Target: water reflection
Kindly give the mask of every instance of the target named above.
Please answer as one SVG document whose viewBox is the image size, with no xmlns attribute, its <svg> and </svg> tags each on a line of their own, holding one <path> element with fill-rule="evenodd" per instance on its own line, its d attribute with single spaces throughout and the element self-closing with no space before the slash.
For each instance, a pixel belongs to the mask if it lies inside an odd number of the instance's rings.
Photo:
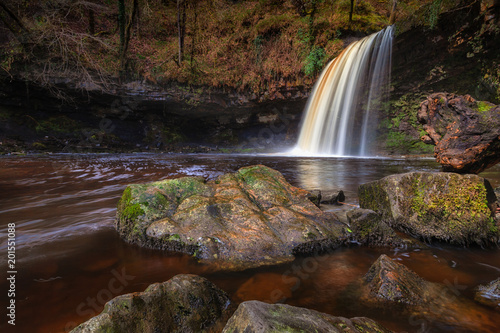
<svg viewBox="0 0 500 333">
<path fill-rule="evenodd" d="M 35 332 L 62 332 L 67 323 L 78 323 L 87 319 L 91 313 L 82 316 L 75 309 L 89 297 L 93 297 L 108 284 L 114 270 L 126 270 L 127 274 L 136 277 L 122 292 L 142 291 L 151 283 L 165 281 L 177 274 L 190 273 L 205 276 L 229 293 L 235 301 L 254 299 L 271 300 L 279 293 L 289 304 L 308 307 L 333 314 L 347 316 L 371 316 L 395 330 L 415 331 L 407 319 L 358 307 L 352 307 L 352 300 L 343 292 L 350 282 L 363 276 L 381 253 L 387 254 L 403 263 L 428 280 L 441 283 L 456 280 L 467 288 L 460 293 L 472 299 L 474 286 L 497 278 L 500 259 L 500 251 L 486 251 L 478 249 L 434 248 L 425 251 L 399 252 L 388 249 L 343 249 L 324 257 L 300 282 L 300 286 L 294 289 L 283 276 L 295 266 L 302 267 L 303 259 L 297 259 L 294 263 L 240 272 L 218 272 L 217 267 L 199 264 L 188 256 L 143 249 L 124 243 L 117 235 L 113 227 L 117 203 L 125 186 L 130 183 L 141 183 L 184 176 L 201 176 L 212 179 L 223 173 L 232 172 L 243 166 L 263 164 L 278 170 L 294 185 L 309 189 L 335 190 L 342 189 L 346 194 L 348 202 L 357 203 L 356 190 L 360 184 L 392 174 L 413 171 L 435 171 L 440 169 L 432 160 L 282 157 L 274 156 L 133 154 L 129 155 L 103 155 L 16 157 L 0 158 L 0 233 L 5 234 L 7 224 L 13 222 L 17 225 L 18 288 L 18 331 Z M 500 185 L 500 167 L 485 173 L 495 187 Z M 487 309 L 482 309 L 491 321 L 500 322 L 500 317 Z M 0 237 L 0 252 L 6 253 L 6 237 Z M 0 259 L 0 269 L 6 271 L 6 261 L 3 255 Z M 101 312 L 103 303 L 91 312 Z M 2 321 L 0 331 L 7 331 Z"/>
<path fill-rule="evenodd" d="M 413 171 L 436 171 L 440 169 L 437 164 L 431 160 L 419 160 L 418 162 L 401 159 L 397 160 L 384 158 L 375 158 L 371 159 L 363 158 L 353 158 L 331 157 L 329 158 L 299 158 L 295 160 L 297 172 L 295 176 L 300 187 L 311 190 L 316 189 L 320 189 L 326 191 L 336 191 L 343 190 L 347 198 L 347 202 L 353 203 L 357 203 L 357 187 L 362 184 L 379 179 L 391 174 L 402 173 Z"/>
</svg>

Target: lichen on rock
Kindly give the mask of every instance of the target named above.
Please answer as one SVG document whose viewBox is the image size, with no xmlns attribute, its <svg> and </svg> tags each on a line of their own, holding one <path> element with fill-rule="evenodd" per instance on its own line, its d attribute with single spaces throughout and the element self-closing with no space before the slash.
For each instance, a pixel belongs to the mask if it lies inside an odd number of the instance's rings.
<svg viewBox="0 0 500 333">
<path fill-rule="evenodd" d="M 392 175 L 373 182 L 361 185 L 358 191 L 360 207 L 373 210 L 382 215 L 385 220 L 392 226 L 415 237 L 429 241 L 438 240 L 460 245 L 488 245 L 497 243 L 499 238 L 499 231 L 494 221 L 490 207 L 496 199 L 492 188 L 488 181 L 476 175 L 462 175 L 451 173 L 412 172 L 403 174 Z"/>
<path fill-rule="evenodd" d="M 422 139 L 425 142 L 435 145 L 434 153 L 438 162 L 443 166 L 444 170 L 462 173 L 478 173 L 500 162 L 500 106 L 486 102 L 474 100 L 470 95 L 460 96 L 448 93 L 434 93 L 421 103 L 418 113 L 418 119 L 427 133 Z"/>
<path fill-rule="evenodd" d="M 178 275 L 165 282 L 150 285 L 144 292 L 133 293 L 118 296 L 107 302 L 102 313 L 83 323 L 70 332 L 74 333 L 107 332 L 111 333 L 160 332 L 220 332 L 231 313 L 231 303 L 228 295 L 206 279 L 198 275 Z"/>
<path fill-rule="evenodd" d="M 349 319 L 342 317 L 338 317 L 305 308 L 301 308 L 283 304 L 269 304 L 258 301 L 248 301 L 240 304 L 237 310 L 229 320 L 222 333 L 227 333 L 246 332 L 250 333 L 265 332 L 309 332 L 328 333 L 332 332 L 345 333 L 349 332 L 354 333 L 370 332 L 387 333 L 392 332 L 373 320 L 365 317 L 358 317 Z"/>
<path fill-rule="evenodd" d="M 129 242 L 149 247 L 185 252 L 201 260 L 217 261 L 226 268 L 245 268 L 294 260 L 294 254 L 307 252 L 322 246 L 333 247 L 339 246 L 346 236 L 345 227 L 333 213 L 323 212 L 308 199 L 309 192 L 290 185 L 280 172 L 264 166 L 258 165 L 239 169 L 236 173 L 220 175 L 217 179 L 208 182 L 201 177 L 187 177 L 144 184 L 128 185 L 117 207 L 116 227 L 121 236 Z"/>
</svg>

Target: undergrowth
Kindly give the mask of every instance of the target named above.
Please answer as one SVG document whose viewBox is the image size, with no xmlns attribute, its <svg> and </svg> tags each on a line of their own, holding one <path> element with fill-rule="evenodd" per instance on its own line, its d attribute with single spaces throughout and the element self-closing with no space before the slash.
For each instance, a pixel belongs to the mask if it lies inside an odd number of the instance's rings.
<svg viewBox="0 0 500 333">
<path fill-rule="evenodd" d="M 115 1 L 104 0 L 73 2 L 68 0 L 36 1 L 12 0 L 7 6 L 15 13 L 26 30 L 22 35 L 9 30 L 5 24 L 0 28 L 5 37 L 1 39 L 0 65 L 4 74 L 48 85 L 58 77 L 65 77 L 79 83 L 80 88 L 106 90 L 110 82 L 115 82 L 118 78 L 140 79 L 154 83 L 176 82 L 196 86 L 204 86 L 261 92 L 271 90 L 278 85 L 312 85 L 315 78 L 326 62 L 338 55 L 345 46 L 342 38 L 366 35 L 379 30 L 388 24 L 388 17 L 392 0 L 358 0 L 351 23 L 349 19 L 349 0 L 303 0 L 305 11 L 301 17 L 294 4 L 298 1 L 272 0 L 246 1 L 212 0 L 186 0 L 186 17 L 183 59 L 178 59 L 177 3 L 172 1 L 156 0 L 139 1 L 139 10 L 131 27 L 132 35 L 128 49 L 125 70 L 120 66 L 119 51 L 120 38 L 117 23 L 118 7 Z M 132 7 L 132 0 L 126 0 L 127 18 Z"/>
</svg>

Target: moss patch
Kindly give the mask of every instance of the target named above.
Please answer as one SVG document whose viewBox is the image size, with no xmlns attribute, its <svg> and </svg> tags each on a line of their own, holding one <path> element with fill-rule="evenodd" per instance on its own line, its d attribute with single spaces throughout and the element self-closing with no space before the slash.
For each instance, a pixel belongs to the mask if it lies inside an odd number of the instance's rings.
<svg viewBox="0 0 500 333">
<path fill-rule="evenodd" d="M 379 213 L 393 226 L 414 236 L 428 240 L 438 240 L 461 245 L 477 244 L 484 245 L 495 242 L 498 238 L 498 229 L 494 224 L 489 207 L 489 199 L 484 179 L 474 175 L 462 175 L 450 173 L 436 173 L 415 172 L 411 173 L 389 176 L 381 180 L 360 186 L 359 194 L 361 207 L 371 209 Z"/>
</svg>

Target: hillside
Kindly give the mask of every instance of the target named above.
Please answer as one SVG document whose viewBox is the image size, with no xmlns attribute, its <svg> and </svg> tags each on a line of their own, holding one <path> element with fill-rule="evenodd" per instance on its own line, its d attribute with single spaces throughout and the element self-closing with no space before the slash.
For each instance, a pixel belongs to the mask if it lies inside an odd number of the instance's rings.
<svg viewBox="0 0 500 333">
<path fill-rule="evenodd" d="M 283 85 L 311 86 L 326 62 L 334 58 L 352 40 L 379 30 L 388 24 L 393 0 L 355 0 L 351 19 L 351 0 L 289 0 L 232 1 L 226 0 L 205 1 L 197 0 L 161 1 L 124 1 L 123 17 L 116 2 L 106 0 L 80 1 L 57 0 L 49 1 L 30 1 L 12 0 L 2 11 L 1 67 L 5 74 L 48 85 L 58 77 L 79 81 L 84 88 L 107 88 L 109 84 L 119 79 L 126 80 L 143 79 L 155 84 L 176 83 L 217 88 L 228 87 L 243 91 L 262 93 Z M 431 24 L 436 14 L 435 1 L 400 1 L 396 14 L 398 21 L 408 21 L 411 16 L 415 22 Z M 442 1 L 441 10 L 445 10 L 457 1 Z M 129 43 L 121 55 L 123 38 Z M 181 57 L 179 58 L 180 35 L 183 36 Z M 119 25 L 122 16 L 124 26 Z"/>
<path fill-rule="evenodd" d="M 180 141 L 246 148 L 262 127 L 278 119 L 288 127 L 286 131 L 272 132 L 275 141 L 293 144 L 306 99 L 321 69 L 350 43 L 380 29 L 389 24 L 394 0 L 264 0 L 254 1 L 206 0 L 131 0 L 123 1 L 13 0 L 0 6 L 0 90 L 2 97 L 0 118 L 7 123 L 1 126 L 2 152 L 42 149 L 75 151 L 80 146 L 131 150 L 153 147 L 170 150 Z M 395 43 L 392 102 L 380 119 L 381 148 L 393 153 L 417 153 L 429 151 L 418 143 L 419 130 L 412 113 L 423 95 L 438 89 L 461 93 L 479 93 L 478 98 L 498 102 L 500 75 L 496 38 L 498 30 L 495 1 L 426 0 L 420 1 L 398 1 L 394 14 L 397 28 Z M 115 129 L 112 134 L 100 125 L 103 118 L 112 120 Z"/>
</svg>

